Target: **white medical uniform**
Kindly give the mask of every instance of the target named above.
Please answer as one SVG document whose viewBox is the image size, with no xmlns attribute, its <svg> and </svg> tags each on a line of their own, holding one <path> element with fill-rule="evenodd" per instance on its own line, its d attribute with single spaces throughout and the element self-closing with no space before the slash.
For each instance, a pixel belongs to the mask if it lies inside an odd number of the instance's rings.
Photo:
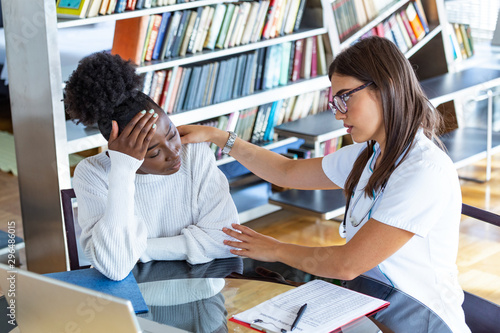
<svg viewBox="0 0 500 333">
<path fill-rule="evenodd" d="M 415 142 L 406 158 L 391 175 L 383 192 L 367 216 L 357 227 L 353 227 L 350 221 L 346 219 L 347 242 L 351 239 L 370 217 L 382 223 L 409 231 L 415 234 L 403 247 L 376 267 L 364 274 L 400 289 L 423 303 L 439 315 L 454 332 L 471 332 L 466 325 L 462 308 L 464 294 L 458 282 L 456 264 L 459 236 L 459 226 L 461 215 L 461 191 L 457 173 L 450 158 L 419 130 Z M 334 153 L 324 157 L 322 162 L 324 173 L 337 185 L 343 188 L 355 161 L 361 150 L 367 147 L 366 143 L 348 145 Z M 374 148 L 374 153 L 364 169 L 350 203 L 353 216 L 357 222 L 369 211 L 373 198 L 364 196 L 364 188 L 371 174 L 377 157 L 380 152 L 378 144 Z"/>
</svg>

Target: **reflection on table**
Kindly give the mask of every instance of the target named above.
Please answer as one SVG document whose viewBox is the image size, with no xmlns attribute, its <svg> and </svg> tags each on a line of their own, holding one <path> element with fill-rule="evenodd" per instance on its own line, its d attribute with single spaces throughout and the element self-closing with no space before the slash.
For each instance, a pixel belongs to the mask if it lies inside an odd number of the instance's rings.
<svg viewBox="0 0 500 333">
<path fill-rule="evenodd" d="M 246 278 L 248 271 L 243 272 L 243 261 L 239 257 L 229 259 L 220 259 L 203 265 L 191 265 L 183 261 L 139 263 L 133 272 L 150 311 L 139 316 L 196 333 L 256 332 L 241 325 L 226 321 L 233 316 L 295 287 L 287 283 L 279 275 L 284 266 L 276 266 L 279 274 L 263 277 L 254 276 Z M 366 277 L 359 277 L 344 284 L 347 287 L 368 295 L 389 301 L 391 304 L 388 308 L 377 313 L 374 318 L 384 332 L 451 332 L 444 322 L 432 311 L 410 296 L 392 287 Z M 304 283 L 311 276 L 287 266 L 286 273 L 304 278 Z M 251 267 L 246 263 L 245 268 Z M 267 269 L 273 268 L 268 265 Z"/>
</svg>

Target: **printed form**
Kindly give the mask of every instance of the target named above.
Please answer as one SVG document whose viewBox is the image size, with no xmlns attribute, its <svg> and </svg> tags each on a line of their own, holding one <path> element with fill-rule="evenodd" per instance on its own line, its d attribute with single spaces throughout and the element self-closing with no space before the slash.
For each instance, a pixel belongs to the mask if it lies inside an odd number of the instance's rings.
<svg viewBox="0 0 500 333">
<path fill-rule="evenodd" d="M 350 322 L 366 315 L 371 314 L 388 306 L 389 302 L 375 298 L 320 280 L 314 280 L 296 288 L 288 291 L 239 314 L 232 316 L 237 321 L 241 321 L 265 332 L 277 332 L 290 331 L 292 323 L 295 319 L 300 308 L 303 304 L 307 303 L 307 308 L 293 332 L 310 333 L 330 332 Z"/>
</svg>

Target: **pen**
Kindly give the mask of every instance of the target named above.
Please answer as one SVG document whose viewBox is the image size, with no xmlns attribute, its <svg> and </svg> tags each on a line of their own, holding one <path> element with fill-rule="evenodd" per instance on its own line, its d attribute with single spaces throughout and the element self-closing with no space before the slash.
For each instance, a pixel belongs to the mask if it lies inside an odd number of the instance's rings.
<svg viewBox="0 0 500 333">
<path fill-rule="evenodd" d="M 291 327 L 291 331 L 293 331 L 295 329 L 299 322 L 301 318 L 307 307 L 307 303 L 303 304 L 305 305 L 302 305 L 297 314 L 297 316 L 293 323 L 292 323 Z"/>
</svg>

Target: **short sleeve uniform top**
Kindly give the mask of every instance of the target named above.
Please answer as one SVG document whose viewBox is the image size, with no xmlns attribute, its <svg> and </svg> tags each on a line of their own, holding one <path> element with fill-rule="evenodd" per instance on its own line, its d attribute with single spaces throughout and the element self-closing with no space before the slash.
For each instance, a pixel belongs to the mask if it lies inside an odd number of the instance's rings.
<svg viewBox="0 0 500 333">
<path fill-rule="evenodd" d="M 364 188 L 373 172 L 373 167 L 381 148 L 376 144 L 371 158 L 365 167 L 351 199 L 347 217 L 352 216 L 354 223 L 346 218 L 346 227 L 347 241 L 353 238 L 357 231 L 371 218 L 388 225 L 409 231 L 415 234 L 403 247 L 376 267 L 364 274 L 396 287 L 419 300 L 438 314 L 454 332 L 468 332 L 461 306 L 464 295 L 458 282 L 456 262 L 459 236 L 459 227 L 461 212 L 461 191 L 457 173 L 449 157 L 419 130 L 407 156 L 391 175 L 384 190 L 372 208 L 373 198 L 364 195 Z M 325 174 L 338 186 L 343 188 L 358 154 L 368 146 L 364 143 L 346 146 L 335 153 L 323 157 L 322 163 Z"/>
</svg>

